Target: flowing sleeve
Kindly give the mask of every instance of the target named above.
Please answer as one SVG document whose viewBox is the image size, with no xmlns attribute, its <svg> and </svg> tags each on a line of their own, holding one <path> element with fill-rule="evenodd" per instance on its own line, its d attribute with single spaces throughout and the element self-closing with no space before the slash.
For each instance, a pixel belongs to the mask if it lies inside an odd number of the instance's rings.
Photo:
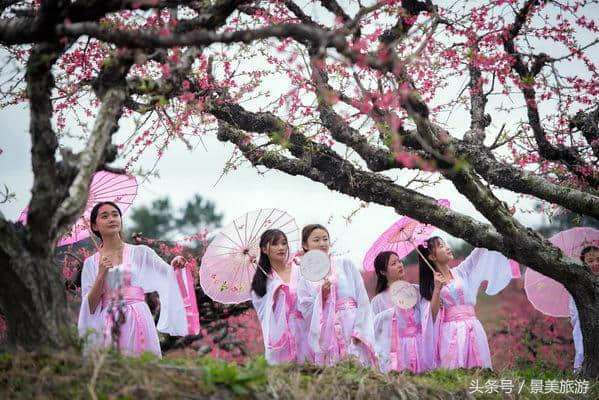
<svg viewBox="0 0 599 400">
<path fill-rule="evenodd" d="M 266 294 L 262 297 L 257 296 L 254 291 L 251 292 L 252 302 L 261 324 L 265 351 L 265 356 L 269 364 L 275 364 L 283 362 L 295 360 L 296 350 L 293 334 L 289 329 L 287 322 L 286 308 L 286 304 L 288 293 L 283 288 L 283 282 L 279 281 L 268 286 L 270 286 Z"/>
<path fill-rule="evenodd" d="M 383 293 L 377 295 L 373 298 L 371 303 L 374 319 L 374 326 L 375 348 L 376 354 L 379 361 L 379 367 L 382 372 L 388 372 L 391 368 L 391 361 L 390 357 L 392 336 L 392 327 L 393 317 L 395 310 L 393 307 L 389 308 L 383 298 Z"/>
<path fill-rule="evenodd" d="M 98 271 L 98 267 L 95 261 L 95 256 L 87 258 L 84 262 L 81 277 L 82 301 L 78 321 L 78 332 L 80 337 L 86 339 L 86 350 L 101 347 L 103 339 L 103 322 L 101 316 L 102 307 L 101 302 L 97 305 L 95 310 L 92 313 L 88 300 L 88 295 L 96 279 Z"/>
<path fill-rule="evenodd" d="M 573 330 L 572 334 L 575 348 L 574 369 L 575 371 L 579 370 L 582 365 L 584 358 L 583 339 L 581 331 L 580 322 L 577 308 L 573 298 L 570 296 L 569 305 L 570 317 Z"/>
<path fill-rule="evenodd" d="M 371 308 L 374 316 L 376 317 L 376 315 L 382 312 L 391 308 L 384 299 L 383 296 L 384 291 L 383 293 L 378 294 L 374 296 L 371 302 Z"/>
<path fill-rule="evenodd" d="M 417 307 L 419 311 L 422 334 L 422 347 L 421 351 L 422 367 L 426 370 L 435 368 L 436 357 L 435 358 L 439 335 L 439 330 L 441 325 L 439 317 L 433 320 L 430 302 L 423 297 L 419 295 L 419 299 L 415 307 Z M 419 285 L 413 285 L 417 287 Z"/>
<path fill-rule="evenodd" d="M 323 317 L 323 304 L 321 284 L 315 284 L 307 280 L 303 276 L 299 276 L 297 286 L 297 300 L 298 308 L 304 319 L 308 327 L 308 337 L 307 339 L 309 347 L 313 354 L 318 354 L 321 352 L 320 339 L 324 324 Z"/>
<path fill-rule="evenodd" d="M 348 260 L 343 260 L 343 266 L 347 277 L 352 277 L 355 294 L 355 299 L 357 304 L 356 315 L 354 321 L 354 325 L 353 332 L 351 336 L 359 341 L 359 346 L 362 354 L 368 358 L 373 366 L 378 364 L 374 347 L 375 343 L 374 336 L 374 320 L 368 295 L 365 288 L 363 280 L 357 269 L 352 262 Z M 355 345 L 352 342 L 350 346 Z"/>
<path fill-rule="evenodd" d="M 468 287 L 468 292 L 470 296 L 469 300 L 474 304 L 476 303 L 476 295 L 480 286 L 483 281 L 488 281 L 486 292 L 489 295 L 494 295 L 498 293 L 508 285 L 512 277 L 512 271 L 508 259 L 500 253 L 483 248 L 475 248 L 472 252 L 460 265 L 453 270 L 459 274 Z"/>
<path fill-rule="evenodd" d="M 140 268 L 140 279 L 141 285 L 146 293 L 155 291 L 159 294 L 160 302 L 160 314 L 157 326 L 158 331 L 174 336 L 185 336 L 188 332 L 188 327 L 185 306 L 176 278 L 174 268 L 168 264 L 161 258 L 150 248 L 144 245 L 138 245 L 134 254 L 134 262 L 138 264 Z"/>
</svg>

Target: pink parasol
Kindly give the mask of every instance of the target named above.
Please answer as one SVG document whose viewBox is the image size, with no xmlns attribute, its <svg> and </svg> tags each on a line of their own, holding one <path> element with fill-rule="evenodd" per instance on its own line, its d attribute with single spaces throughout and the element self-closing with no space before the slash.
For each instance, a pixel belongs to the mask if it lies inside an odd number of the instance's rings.
<svg viewBox="0 0 599 400">
<path fill-rule="evenodd" d="M 363 261 L 363 266 L 366 271 L 374 271 L 374 260 L 379 253 L 385 251 L 392 251 L 396 253 L 401 260 L 403 258 L 413 251 L 418 245 L 423 243 L 437 228 L 431 225 L 422 223 L 409 217 L 404 216 L 387 229 L 375 242 L 367 252 Z M 439 198 L 438 203 L 446 207 L 450 206 L 449 200 Z"/>
<path fill-rule="evenodd" d="M 569 304 L 570 294 L 564 286 L 556 281 L 528 267 L 525 274 L 525 281 L 524 286 L 527 297 L 534 307 L 538 310 L 547 315 L 557 317 L 569 317 Z M 550 242 L 561 249 L 568 256 L 578 259 L 582 250 L 586 247 L 592 245 L 599 246 L 599 230 L 591 228 L 575 228 L 560 232 L 549 239 Z"/>
<path fill-rule="evenodd" d="M 135 177 L 129 175 L 117 174 L 105 171 L 99 171 L 94 174 L 89 190 L 89 193 L 83 216 L 77 220 L 70 232 L 59 239 L 57 246 L 63 246 L 77 242 L 90 236 L 88 226 L 91 210 L 96 203 L 104 201 L 111 201 L 117 204 L 123 214 L 129 208 L 135 198 L 137 193 L 138 185 Z M 28 206 L 21 214 L 18 220 L 24 224 L 27 224 L 27 218 Z"/>
<path fill-rule="evenodd" d="M 226 304 L 234 304 L 245 301 L 250 300 L 251 282 L 255 273 L 260 254 L 259 243 L 262 233 L 268 229 L 279 229 L 287 235 L 290 251 L 290 258 L 300 246 L 299 230 L 293 218 L 285 212 L 277 209 L 260 209 L 248 213 L 234 220 L 232 224 L 225 227 L 218 233 L 208 247 L 202 259 L 200 270 L 200 283 L 205 293 L 214 300 Z"/>
</svg>

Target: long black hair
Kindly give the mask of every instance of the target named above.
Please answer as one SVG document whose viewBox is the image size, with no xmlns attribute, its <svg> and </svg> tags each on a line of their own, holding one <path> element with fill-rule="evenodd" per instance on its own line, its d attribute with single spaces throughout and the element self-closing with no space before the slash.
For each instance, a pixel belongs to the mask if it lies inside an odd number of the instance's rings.
<svg viewBox="0 0 599 400">
<path fill-rule="evenodd" d="M 419 245 L 418 249 L 420 252 L 418 256 L 419 260 L 419 287 L 421 296 L 429 301 L 432 299 L 432 295 L 434 288 L 434 275 L 427 263 L 422 257 L 423 255 L 427 259 L 429 264 L 437 271 L 437 267 L 434 262 L 430 260 L 430 256 L 434 247 L 438 246 L 442 239 L 436 235 L 426 240 L 423 245 Z"/>
<path fill-rule="evenodd" d="M 93 208 L 90 214 L 90 229 L 91 229 L 93 234 L 101 239 L 102 239 L 102 237 L 99 231 L 95 230 L 91 227 L 91 225 L 96 224 L 97 218 L 99 212 L 99 208 L 105 205 L 109 205 L 115 208 L 118 212 L 120 217 L 122 218 L 122 213 L 120 209 L 114 202 L 110 201 L 104 201 L 96 204 Z"/>
<path fill-rule="evenodd" d="M 376 257 L 374 261 L 374 267 L 377 278 L 376 289 L 376 295 L 386 290 L 388 286 L 388 279 L 384 272 L 387 272 L 388 264 L 390 259 L 392 255 L 398 255 L 392 251 L 384 251 L 379 253 Z"/>
<path fill-rule="evenodd" d="M 260 256 L 258 262 L 258 267 L 255 272 L 254 276 L 252 280 L 251 288 L 259 297 L 263 297 L 266 293 L 268 275 L 272 272 L 272 266 L 268 255 L 263 252 L 263 248 L 267 247 L 267 245 L 275 243 L 282 239 L 284 239 L 287 243 L 287 237 L 283 231 L 276 229 L 268 229 L 261 236 L 259 247 L 260 247 Z"/>
</svg>

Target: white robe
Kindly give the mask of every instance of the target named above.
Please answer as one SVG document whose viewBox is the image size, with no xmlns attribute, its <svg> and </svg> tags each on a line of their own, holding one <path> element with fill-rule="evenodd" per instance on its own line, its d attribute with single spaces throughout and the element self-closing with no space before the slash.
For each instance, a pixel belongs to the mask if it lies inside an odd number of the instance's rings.
<svg viewBox="0 0 599 400">
<path fill-rule="evenodd" d="M 332 260 L 331 271 L 329 277 L 332 283 L 330 293 L 324 303 L 322 297 L 322 283 L 313 283 L 300 276 L 297 291 L 299 308 L 309 326 L 308 335 L 309 346 L 314 355 L 314 362 L 319 365 L 332 365 L 351 355 L 356 357 L 362 365 L 374 366 L 378 364 L 374 347 L 375 343 L 374 336 L 373 317 L 368 296 L 362 279 L 358 271 L 352 262 L 348 260 L 343 260 L 337 264 Z"/>
<path fill-rule="evenodd" d="M 253 291 L 251 292 L 253 304 L 261 324 L 265 351 L 265 358 L 270 365 L 288 361 L 300 363 L 307 361 L 312 361 L 306 335 L 307 325 L 303 316 L 298 310 L 297 303 L 296 289 L 299 272 L 297 266 L 293 266 L 288 285 L 274 272 L 267 278 L 267 286 L 265 295 L 260 297 Z"/>
<path fill-rule="evenodd" d="M 482 248 L 475 248 L 467 258 L 459 265 L 451 270 L 454 278 L 445 284 L 441 290 L 440 295 L 442 306 L 438 314 L 439 324 L 439 334 L 435 336 L 438 351 L 436 365 L 442 368 L 450 369 L 479 367 L 492 368 L 492 362 L 486 334 L 480 321 L 476 318 L 474 309 L 479 288 L 483 281 L 488 281 L 486 292 L 489 295 L 495 295 L 508 285 L 512 277 L 512 271 L 507 258 L 500 253 Z M 455 313 L 459 308 L 463 311 Z"/>
<path fill-rule="evenodd" d="M 418 373 L 434 368 L 434 338 L 436 325 L 433 321 L 429 302 L 420 296 L 419 285 L 413 285 L 418 292 L 418 301 L 412 309 L 404 310 L 394 305 L 388 291 L 384 291 L 376 295 L 371 302 L 374 318 L 374 327 L 376 342 L 376 350 L 382 372 L 409 370 L 414 373 Z M 394 332 L 397 337 L 393 338 Z"/>
<path fill-rule="evenodd" d="M 160 258 L 153 250 L 144 245 L 126 245 L 123 253 L 123 263 L 110 269 L 107 274 L 102 297 L 95 310 L 91 312 L 88 300 L 88 295 L 97 277 L 99 254 L 95 254 L 85 259 L 82 274 L 82 302 L 79 316 L 78 327 L 79 335 L 86 340 L 86 351 L 91 349 L 105 346 L 110 344 L 109 332 L 106 332 L 109 306 L 103 306 L 103 299 L 107 294 L 105 289 L 107 282 L 118 282 L 122 285 L 125 266 L 129 262 L 131 275 L 131 286 L 142 288 L 144 293 L 153 292 L 158 292 L 160 299 L 160 317 L 156 327 L 149 308 L 145 301 L 139 301 L 124 307 L 125 322 L 122 326 L 119 340 L 121 351 L 125 354 L 138 354 L 141 339 L 144 351 L 150 351 L 161 357 L 157 330 L 175 336 L 185 336 L 188 332 L 188 326 L 185 307 L 178 285 L 173 267 Z"/>
</svg>

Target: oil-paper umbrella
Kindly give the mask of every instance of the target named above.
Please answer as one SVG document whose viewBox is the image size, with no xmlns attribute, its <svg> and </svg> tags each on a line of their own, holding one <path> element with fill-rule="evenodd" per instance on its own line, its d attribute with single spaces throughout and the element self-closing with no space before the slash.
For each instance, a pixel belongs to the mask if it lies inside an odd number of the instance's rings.
<svg viewBox="0 0 599 400">
<path fill-rule="evenodd" d="M 392 251 L 396 253 L 400 259 L 403 258 L 416 249 L 418 245 L 423 243 L 437 228 L 433 225 L 425 224 L 406 216 L 404 216 L 387 229 L 373 244 L 366 254 L 363 262 L 363 266 L 366 271 L 374 271 L 374 260 L 379 253 L 383 251 Z M 449 200 L 439 198 L 438 203 L 446 207 L 450 206 Z"/>
<path fill-rule="evenodd" d="M 528 267 L 525 274 L 525 281 L 524 286 L 527 297 L 534 307 L 541 312 L 547 315 L 557 317 L 569 317 L 569 303 L 570 295 L 566 288 L 560 283 Z M 573 258 L 579 258 L 582 250 L 586 247 L 592 245 L 599 247 L 599 230 L 591 228 L 575 228 L 560 232 L 550 238 L 550 242 L 561 249 L 565 254 Z"/>
<path fill-rule="evenodd" d="M 290 251 L 290 258 L 300 246 L 300 239 L 299 230 L 293 218 L 285 212 L 277 209 L 260 209 L 248 213 L 236 219 L 229 225 L 221 229 L 216 235 L 203 256 L 200 268 L 200 283 L 205 293 L 214 300 L 226 304 L 234 304 L 245 301 L 250 300 L 251 282 L 255 273 L 260 254 L 259 243 L 262 233 L 268 229 L 279 229 L 287 235 Z"/>
<path fill-rule="evenodd" d="M 77 242 L 91 236 L 88 227 L 91 210 L 96 203 L 104 201 L 111 201 L 117 204 L 123 213 L 130 207 L 137 194 L 138 184 L 135 177 L 129 175 L 117 174 L 105 171 L 99 171 L 94 174 L 89 190 L 89 193 L 83 216 L 77 220 L 70 232 L 60 238 L 57 246 L 63 246 Z M 21 214 L 18 220 L 24 224 L 27 224 L 27 217 L 28 207 Z"/>
</svg>

